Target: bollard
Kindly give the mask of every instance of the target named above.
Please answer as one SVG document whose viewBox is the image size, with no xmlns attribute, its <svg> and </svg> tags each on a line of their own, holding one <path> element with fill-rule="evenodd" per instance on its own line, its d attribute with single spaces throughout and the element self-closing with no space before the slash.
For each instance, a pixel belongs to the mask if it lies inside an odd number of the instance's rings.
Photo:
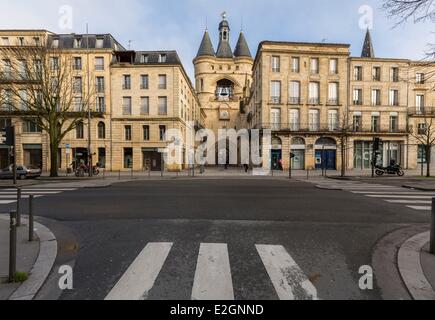
<svg viewBox="0 0 435 320">
<path fill-rule="evenodd" d="M 121 170 L 119 170 L 118 175 L 118 180 L 121 180 Z"/>
<path fill-rule="evenodd" d="M 431 254 L 435 254 L 435 198 L 433 198 L 432 201 L 431 220 L 431 226 L 430 243 L 430 252 Z"/>
<path fill-rule="evenodd" d="M 131 169 L 131 178 L 132 180 L 134 176 L 133 167 Z"/>
<path fill-rule="evenodd" d="M 9 258 L 9 282 L 14 282 L 16 271 L 16 254 L 17 246 L 16 248 L 17 234 L 17 212 L 15 211 L 11 211 L 10 214 L 10 225 Z"/>
<path fill-rule="evenodd" d="M 21 187 L 18 187 L 17 190 L 17 205 L 16 209 L 17 219 L 17 227 L 20 227 L 21 225 L 21 220 L 20 203 L 22 194 L 22 190 Z"/>
<path fill-rule="evenodd" d="M 309 169 L 307 169 L 307 180 L 309 180 Z"/>
<path fill-rule="evenodd" d="M 29 242 L 32 242 L 34 238 L 34 224 L 33 207 L 33 203 L 34 195 L 29 195 Z"/>
</svg>

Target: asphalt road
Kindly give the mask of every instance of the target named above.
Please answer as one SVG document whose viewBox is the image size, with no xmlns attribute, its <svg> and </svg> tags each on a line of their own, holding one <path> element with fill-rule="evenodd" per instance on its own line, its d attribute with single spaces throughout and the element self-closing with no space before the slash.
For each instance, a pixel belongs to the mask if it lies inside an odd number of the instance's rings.
<svg viewBox="0 0 435 320">
<path fill-rule="evenodd" d="M 125 273 L 148 243 L 171 243 L 172 247 L 147 295 L 147 299 L 191 299 L 199 251 L 202 244 L 226 243 L 235 299 L 279 299 L 269 272 L 256 249 L 256 245 L 282 246 L 314 286 L 320 299 L 380 299 L 378 287 L 363 292 L 358 286 L 360 265 L 371 265 L 372 250 L 376 242 L 389 232 L 411 224 L 428 223 L 430 215 L 401 206 L 343 191 L 318 189 L 312 184 L 282 179 L 209 179 L 199 180 L 179 179 L 181 180 L 143 181 L 116 184 L 106 188 L 69 191 L 36 199 L 35 214 L 53 230 L 59 241 L 60 250 L 57 265 L 68 263 L 74 265 L 74 289 L 58 293 L 60 299 L 104 299 Z M 39 296 L 54 299 L 56 273 Z M 14 204 L 0 208 L 6 210 Z"/>
</svg>

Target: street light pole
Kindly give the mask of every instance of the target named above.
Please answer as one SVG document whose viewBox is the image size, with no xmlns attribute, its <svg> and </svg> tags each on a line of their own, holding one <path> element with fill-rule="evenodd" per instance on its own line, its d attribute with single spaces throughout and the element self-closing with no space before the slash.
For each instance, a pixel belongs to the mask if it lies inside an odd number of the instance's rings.
<svg viewBox="0 0 435 320">
<path fill-rule="evenodd" d="M 92 177 L 93 173 L 92 155 L 91 146 L 91 105 L 89 100 L 88 102 L 88 154 L 88 173 L 89 177 Z M 87 42 L 87 89 L 88 91 L 87 93 L 90 97 L 90 67 L 89 46 L 89 35 L 88 24 L 86 24 Z"/>
</svg>

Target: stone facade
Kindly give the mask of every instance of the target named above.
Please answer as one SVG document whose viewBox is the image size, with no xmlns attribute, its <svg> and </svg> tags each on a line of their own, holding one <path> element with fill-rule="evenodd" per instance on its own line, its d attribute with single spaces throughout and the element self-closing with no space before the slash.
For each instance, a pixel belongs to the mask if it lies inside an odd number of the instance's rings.
<svg viewBox="0 0 435 320">
<path fill-rule="evenodd" d="M 159 170 L 163 167 L 169 170 L 180 170 L 181 166 L 165 166 L 162 153 L 171 141 L 167 141 L 160 135 L 171 129 L 180 129 L 183 135 L 180 140 L 183 145 L 185 164 L 187 157 L 186 143 L 189 130 L 196 130 L 203 125 L 205 118 L 204 112 L 199 108 L 199 102 L 193 87 L 175 51 L 147 52 L 126 51 L 111 35 L 59 35 L 46 31 L 0 31 L 0 59 L 4 63 L 9 48 L 17 49 L 21 46 L 47 46 L 55 56 L 62 56 L 61 60 L 71 63 L 80 58 L 80 68 L 74 68 L 70 78 L 81 78 L 81 92 L 74 97 L 87 96 L 92 97 L 90 126 L 87 118 L 83 120 L 83 127 L 70 131 L 63 140 L 58 152 L 59 168 L 65 170 L 70 167 L 73 161 L 88 160 L 88 128 L 90 127 L 91 153 L 93 157 L 93 164 L 97 163 L 109 170 Z M 16 129 L 17 163 L 38 166 L 48 171 L 50 165 L 49 144 L 48 135 L 34 126 L 26 124 L 22 118 L 11 112 L 11 108 L 3 102 L 0 118 L 0 125 L 5 126 L 14 125 Z M 9 147 L 0 146 L 0 161 L 2 166 L 9 164 Z M 125 96 L 131 99 L 131 111 L 126 113 L 123 105 Z M 148 98 L 148 113 L 143 113 L 141 102 L 144 97 Z M 159 112 L 159 98 L 165 98 L 165 113 Z M 2 81 L 0 90 L 3 95 L 11 82 Z M 130 88 L 124 88 L 124 75 L 130 75 Z M 142 75 L 148 75 L 148 89 L 142 86 Z M 158 82 L 164 77 L 164 86 Z M 147 55 L 147 61 L 140 60 Z M 148 126 L 146 134 L 144 126 Z"/>
<path fill-rule="evenodd" d="M 260 43 L 253 67 L 253 81 L 248 106 L 248 127 L 254 129 L 271 129 L 273 137 L 272 142 L 272 155 L 264 159 L 264 166 L 270 162 L 277 167 L 289 168 L 290 156 L 293 152 L 292 169 L 328 168 L 340 170 L 343 165 L 348 169 L 360 170 L 371 169 L 371 162 L 373 158 L 373 143 L 375 138 L 381 138 L 379 153 L 376 158 L 377 163 L 386 166 L 393 160 L 399 163 L 406 169 L 416 169 L 421 163 L 422 135 L 417 134 L 424 123 L 430 125 L 435 115 L 433 111 L 434 98 L 431 86 L 433 82 L 423 79 L 434 72 L 435 64 L 414 62 L 406 59 L 375 58 L 370 33 L 367 32 L 362 57 L 349 57 L 349 45 L 342 44 L 277 42 L 267 41 Z M 432 126 L 433 138 L 435 138 L 435 131 Z"/>
<path fill-rule="evenodd" d="M 201 107 L 206 115 L 205 127 L 213 131 L 217 138 L 219 129 L 234 129 L 238 130 L 246 127 L 246 116 L 244 104 L 249 92 L 249 88 L 252 83 L 252 70 L 253 60 L 244 36 L 243 32 L 240 33 L 234 52 L 231 50 L 230 41 L 230 28 L 228 22 L 224 18 L 219 27 L 219 41 L 218 50 L 215 52 L 207 31 L 206 30 L 199 50 L 197 56 L 194 60 L 196 88 Z"/>
<path fill-rule="evenodd" d="M 348 44 L 264 41 L 259 44 L 254 60 L 242 31 L 232 51 L 230 26 L 224 15 L 219 27 L 219 41 L 216 51 L 206 29 L 197 55 L 193 61 L 195 74 L 195 88 L 191 83 L 175 51 L 128 51 L 109 34 L 97 35 L 59 35 L 43 30 L 0 30 L 0 60 L 5 65 L 8 49 L 24 46 L 47 46 L 69 60 L 80 59 L 80 66 L 72 76 L 81 78 L 83 95 L 94 90 L 95 99 L 91 106 L 92 116 L 90 126 L 92 160 L 109 170 L 159 170 L 163 167 L 169 170 L 181 170 L 191 159 L 192 149 L 187 145 L 188 138 L 200 128 L 210 129 L 218 137 L 218 129 L 270 129 L 272 133 L 271 155 L 264 157 L 264 165 L 272 164 L 277 169 L 288 169 L 291 161 L 293 169 L 352 169 L 359 170 L 370 169 L 374 138 L 381 138 L 381 146 L 377 162 L 387 166 L 392 159 L 398 162 L 405 168 L 414 170 L 425 163 L 422 141 L 427 131 L 435 132 L 432 122 L 435 116 L 433 82 L 431 76 L 435 70 L 435 63 L 416 62 L 406 59 L 376 58 L 370 32 L 366 34 L 361 57 L 351 57 Z M 10 83 L 1 80 L 2 106 L 0 113 L 0 127 L 12 125 L 16 126 L 17 162 L 29 165 L 38 165 L 48 171 L 50 161 L 48 136 L 12 112 L 5 104 L 5 90 Z M 83 130 L 74 130 L 67 134 L 59 149 L 59 167 L 66 170 L 74 159 L 87 158 L 89 120 L 83 119 Z M 167 166 L 162 159 L 162 152 L 171 143 L 181 146 L 184 165 Z M 180 129 L 182 135 L 168 142 L 161 135 L 171 129 Z M 8 146 L 0 146 L 0 167 L 8 164 Z"/>
</svg>

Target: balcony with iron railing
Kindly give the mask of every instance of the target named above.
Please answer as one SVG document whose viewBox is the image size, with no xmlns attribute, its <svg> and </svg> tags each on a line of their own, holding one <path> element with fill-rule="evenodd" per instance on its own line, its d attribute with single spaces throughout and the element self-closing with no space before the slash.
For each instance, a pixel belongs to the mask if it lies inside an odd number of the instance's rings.
<svg viewBox="0 0 435 320">
<path fill-rule="evenodd" d="M 312 97 L 308 99 L 308 104 L 311 105 L 319 105 L 320 103 L 320 98 L 319 98 Z"/>
<path fill-rule="evenodd" d="M 408 115 L 411 116 L 434 116 L 435 118 L 435 108 L 433 107 L 424 106 L 421 106 L 417 107 L 409 107 L 408 110 Z"/>
<path fill-rule="evenodd" d="M 295 105 L 300 105 L 301 103 L 301 98 L 299 97 L 289 97 L 288 100 L 288 104 Z"/>
<path fill-rule="evenodd" d="M 7 84 L 18 83 L 16 84 L 25 83 L 37 83 L 41 81 L 37 79 L 39 78 L 38 77 L 34 75 L 33 78 L 30 74 L 26 73 L 19 73 L 5 72 L 1 73 L 0 71 L 0 84 Z"/>
<path fill-rule="evenodd" d="M 273 96 L 275 97 L 270 97 L 269 102 L 271 104 L 281 104 L 281 97 L 277 96 Z"/>
<path fill-rule="evenodd" d="M 333 99 L 328 99 L 327 101 L 327 105 L 334 106 L 338 106 L 339 104 L 339 99 L 337 98 L 331 98 Z"/>
<path fill-rule="evenodd" d="M 303 133 L 329 133 L 342 134 L 343 132 L 347 134 L 404 134 L 408 133 L 408 129 L 406 125 L 401 125 L 389 126 L 391 125 L 382 126 L 380 125 L 373 128 L 370 126 L 342 126 L 338 123 L 262 123 L 259 127 L 262 129 L 269 129 L 273 131 Z"/>
</svg>

